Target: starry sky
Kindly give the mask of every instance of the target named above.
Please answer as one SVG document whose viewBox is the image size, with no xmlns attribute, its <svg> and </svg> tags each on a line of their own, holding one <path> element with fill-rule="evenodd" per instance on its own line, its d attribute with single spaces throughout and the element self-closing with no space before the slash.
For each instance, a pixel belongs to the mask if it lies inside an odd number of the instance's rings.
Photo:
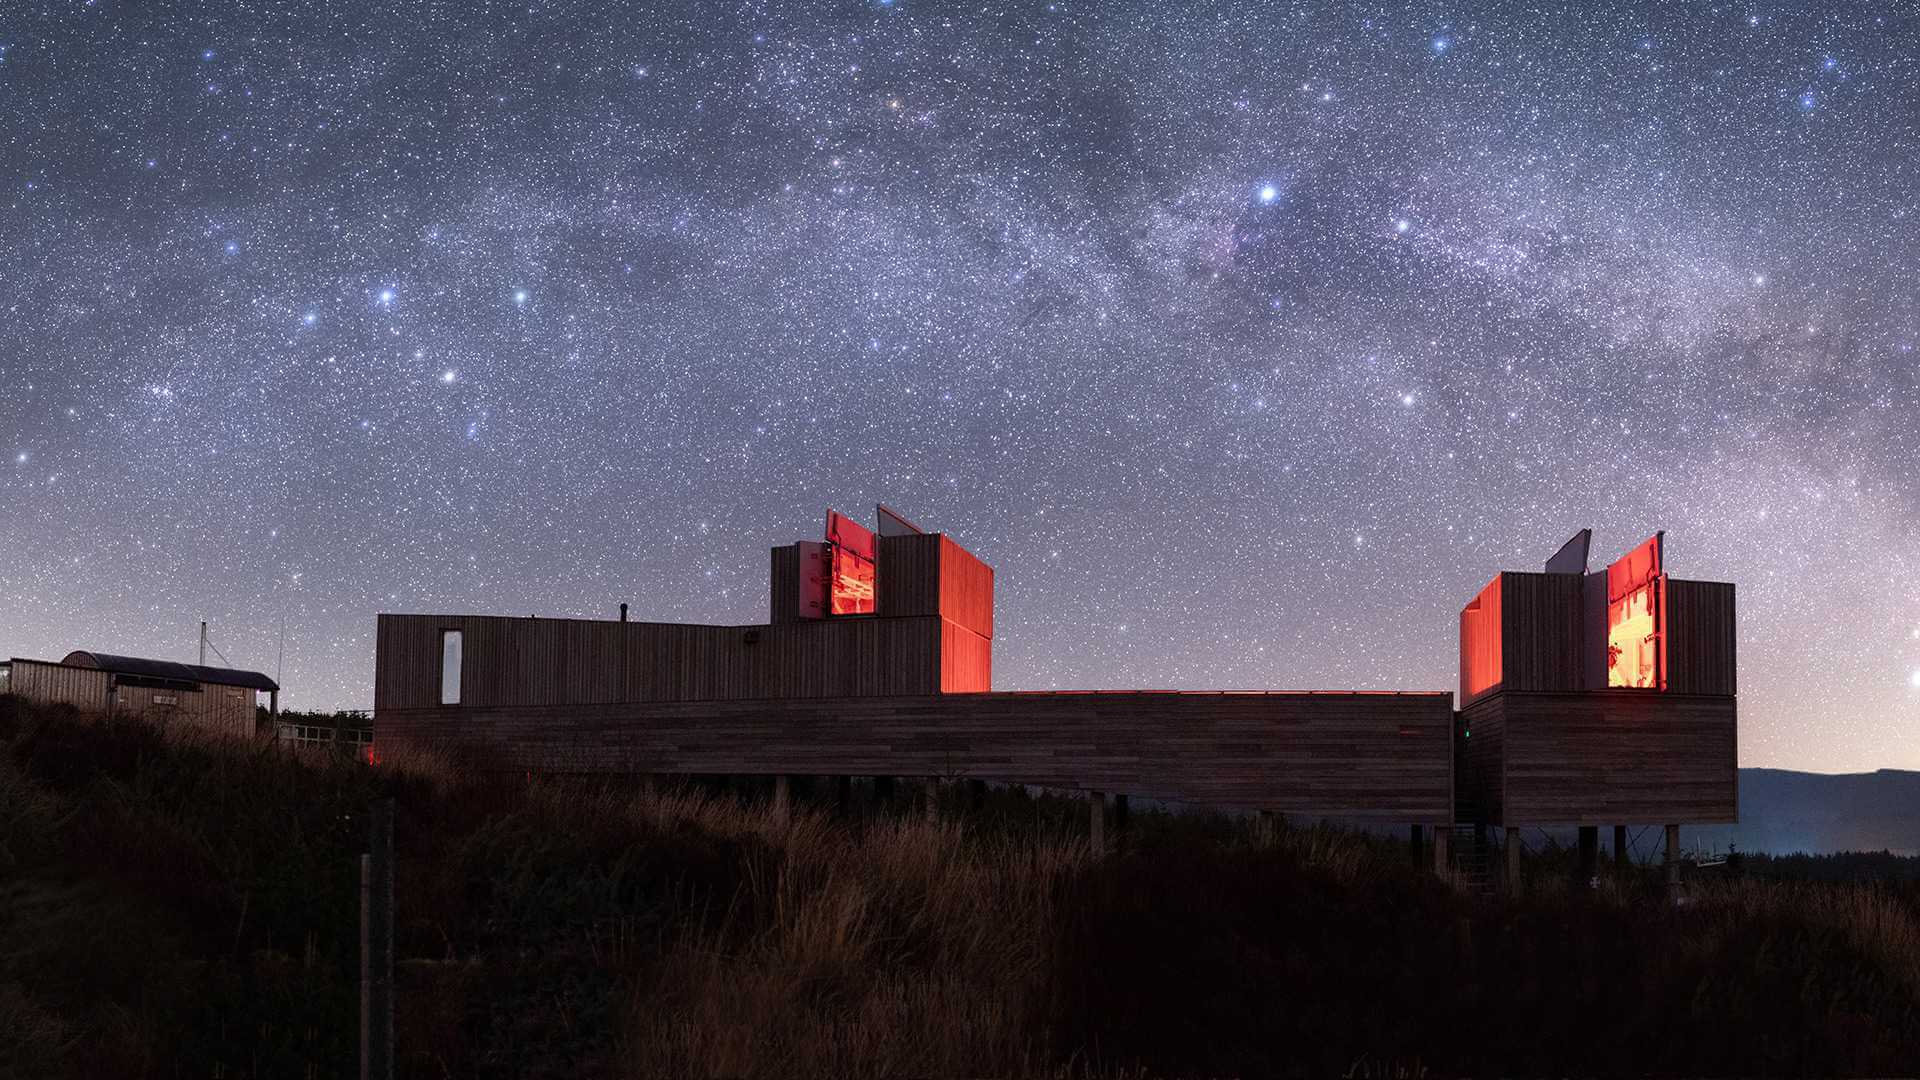
<svg viewBox="0 0 1920 1080">
<path fill-rule="evenodd" d="M 1740 587 L 1741 764 L 1837 771 L 1920 766 L 1920 259 L 1920 17 L 1897 3 L 1449 5 L 835 2 L 818 4 L 22 2 L 0 11 L 0 655 L 57 658 L 78 647 L 192 660 L 201 618 L 227 661 L 282 675 L 289 707 L 369 706 L 376 611 L 576 615 L 741 624 L 765 619 L 768 546 L 819 535 L 828 505 L 870 521 L 877 500 L 957 539 L 998 568 L 997 688 L 1453 688 L 1458 610 L 1499 569 L 1535 569 L 1576 528 L 1594 526 L 1596 565 L 1664 527 L 1671 572 Z"/>
</svg>

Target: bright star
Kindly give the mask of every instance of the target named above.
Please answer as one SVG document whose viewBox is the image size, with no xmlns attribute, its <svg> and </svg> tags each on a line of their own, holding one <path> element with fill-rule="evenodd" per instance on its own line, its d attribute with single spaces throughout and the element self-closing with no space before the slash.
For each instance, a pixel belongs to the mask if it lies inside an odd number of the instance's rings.
<svg viewBox="0 0 1920 1080">
<path fill-rule="evenodd" d="M 1410 408 L 1416 404 L 1416 396 L 1412 393 L 1408 392 L 1401 395 L 1400 399 L 1402 406 Z"/>
<path fill-rule="evenodd" d="M 1799 105 L 1802 111 L 1810 111 L 1816 108 L 1818 104 L 1816 94 L 1812 91 L 1806 91 L 1801 94 L 1798 100 Z"/>
<path fill-rule="evenodd" d="M 380 291 L 378 295 L 378 303 L 382 306 L 389 306 L 395 298 L 395 291 L 389 287 Z"/>
<path fill-rule="evenodd" d="M 1411 224 L 1409 220 L 1403 218 L 1395 220 L 1394 227 L 1396 234 L 1406 234 L 1411 229 Z"/>
<path fill-rule="evenodd" d="M 308 312 L 303 316 L 302 320 L 305 325 L 313 325 L 317 319 L 316 313 Z"/>
<path fill-rule="evenodd" d="M 1431 44 L 1432 51 L 1437 54 L 1446 52 L 1450 47 L 1451 43 L 1450 39 L 1444 36 L 1434 38 Z"/>
<path fill-rule="evenodd" d="M 524 290 L 516 290 L 513 295 L 513 300 L 517 305 L 521 305 L 525 304 L 528 298 L 528 293 Z"/>
<path fill-rule="evenodd" d="M 1920 669 L 1915 669 L 1910 676 L 1909 682 L 1912 687 L 1920 689 Z"/>
<path fill-rule="evenodd" d="M 1261 187 L 1258 193 L 1259 201 L 1264 204 L 1272 204 L 1277 198 L 1278 192 L 1276 187 L 1270 183 Z"/>
<path fill-rule="evenodd" d="M 441 382 L 449 384 L 454 383 L 457 379 L 457 372 L 452 369 L 444 370 L 441 376 Z"/>
</svg>

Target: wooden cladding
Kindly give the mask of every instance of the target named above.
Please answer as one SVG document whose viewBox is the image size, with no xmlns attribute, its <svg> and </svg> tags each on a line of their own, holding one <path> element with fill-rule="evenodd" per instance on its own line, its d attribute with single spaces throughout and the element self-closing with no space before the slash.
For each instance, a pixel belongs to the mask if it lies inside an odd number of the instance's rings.
<svg viewBox="0 0 1920 1080">
<path fill-rule="evenodd" d="M 879 541 L 879 614 L 883 616 L 912 616 L 939 615 L 986 639 L 993 637 L 993 597 L 994 571 L 943 534 L 883 536 Z"/>
<path fill-rule="evenodd" d="M 1583 660 L 1582 575 L 1517 572 L 1503 572 L 1502 577 L 1501 614 L 1502 621 L 1501 684 L 1508 691 L 1569 691 L 1581 689 L 1585 679 Z"/>
<path fill-rule="evenodd" d="M 969 693 L 991 691 L 991 640 L 949 620 L 941 619 L 941 667 L 940 690 L 944 693 Z"/>
<path fill-rule="evenodd" d="M 1665 583 L 1668 685 L 1670 692 L 1681 693 L 1731 695 L 1736 693 L 1736 651 L 1735 588 L 1730 583 L 1670 579 Z"/>
<path fill-rule="evenodd" d="M 479 616 L 381 615 L 378 621 L 375 708 L 407 708 L 439 704 L 441 632 L 454 629 L 462 632 L 461 705 L 466 706 L 532 706 L 785 697 L 832 697 L 937 693 L 943 689 L 942 660 L 949 650 L 940 618 L 850 617 L 742 627 Z M 982 658 L 969 671 L 986 667 Z"/>
<path fill-rule="evenodd" d="M 99 670 L 17 658 L 12 661 L 8 692 L 31 700 L 51 704 L 66 704 L 89 712 L 105 712 L 112 686 L 110 673 Z"/>
<path fill-rule="evenodd" d="M 963 777 L 1283 812 L 1397 822 L 1441 823 L 1451 820 L 1451 702 L 1447 694 L 1086 692 L 1082 693 L 997 693 L 498 708 L 382 707 L 374 717 L 377 747 L 436 746 L 473 753 L 499 769 L 570 773 L 813 774 Z"/>
<path fill-rule="evenodd" d="M 1587 579 L 1605 576 L 1508 571 L 1497 575 L 1460 615 L 1460 699 L 1463 706 L 1494 691 L 1555 692 L 1605 688 L 1607 636 L 1604 592 L 1587 587 Z M 1668 689 L 1677 693 L 1733 694 L 1734 690 L 1734 588 L 1731 584 L 1665 579 Z"/>
<path fill-rule="evenodd" d="M 1501 587 L 1503 575 L 1496 575 L 1461 612 L 1459 626 L 1459 697 L 1462 704 L 1497 687 L 1501 680 L 1501 650 L 1504 625 L 1501 618 Z"/>
<path fill-rule="evenodd" d="M 1488 695 L 1464 708 L 1462 718 L 1472 737 L 1462 740 L 1461 807 L 1476 803 L 1489 823 L 1511 825 L 1727 823 L 1737 821 L 1736 706 L 1733 697 L 1628 689 L 1547 693 L 1506 692 Z"/>
</svg>

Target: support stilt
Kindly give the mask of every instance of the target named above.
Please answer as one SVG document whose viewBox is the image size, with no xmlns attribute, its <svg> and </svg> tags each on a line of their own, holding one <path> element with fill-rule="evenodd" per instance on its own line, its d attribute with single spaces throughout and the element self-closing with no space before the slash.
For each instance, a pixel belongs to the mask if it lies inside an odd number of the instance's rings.
<svg viewBox="0 0 1920 1080">
<path fill-rule="evenodd" d="M 1664 855 L 1666 884 L 1670 889 L 1679 887 L 1680 882 L 1680 866 L 1679 859 L 1680 837 L 1679 824 L 1667 824 L 1665 828 L 1665 848 Z"/>
</svg>

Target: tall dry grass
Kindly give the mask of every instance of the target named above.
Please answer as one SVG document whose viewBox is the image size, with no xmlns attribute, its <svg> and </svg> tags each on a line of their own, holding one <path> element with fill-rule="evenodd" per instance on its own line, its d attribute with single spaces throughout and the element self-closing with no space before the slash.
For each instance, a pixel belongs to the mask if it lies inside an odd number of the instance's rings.
<svg viewBox="0 0 1920 1080">
<path fill-rule="evenodd" d="M 1520 898 L 1469 897 L 1410 866 L 1403 842 L 1321 826 L 1286 828 L 1257 846 L 1232 818 L 1138 813 L 1113 854 L 1095 860 L 1085 845 L 1084 804 L 1001 790 L 977 807 L 831 809 L 802 801 L 783 812 L 751 785 L 642 784 L 501 776 L 439 754 L 390 754 L 373 770 L 341 757 L 114 724 L 0 704 L 0 1075 L 348 1075 L 355 1064 L 357 1009 L 357 863 L 370 799 L 398 801 L 398 1023 L 403 1073 L 434 1076 L 1418 1075 L 1429 1073 L 1891 1073 L 1920 1045 L 1920 911 L 1881 885 L 1748 880 L 1696 883 L 1677 907 L 1647 874 L 1594 893 L 1554 884 L 1550 860 L 1529 863 L 1542 880 Z"/>
</svg>

